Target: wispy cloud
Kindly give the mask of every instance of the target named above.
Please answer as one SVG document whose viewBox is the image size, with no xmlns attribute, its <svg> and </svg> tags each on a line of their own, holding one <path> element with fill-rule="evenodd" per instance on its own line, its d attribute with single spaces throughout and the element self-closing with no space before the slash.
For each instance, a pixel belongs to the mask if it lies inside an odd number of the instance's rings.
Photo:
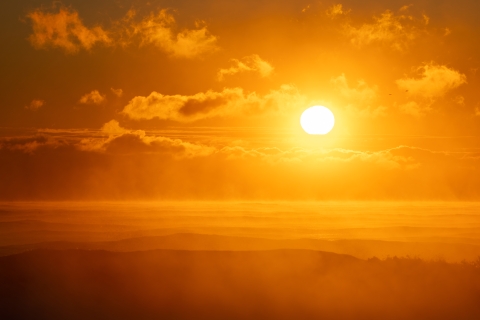
<svg viewBox="0 0 480 320">
<path fill-rule="evenodd" d="M 217 50 L 217 38 L 210 34 L 204 22 L 197 20 L 195 29 L 185 29 L 177 32 L 178 27 L 174 16 L 164 9 L 150 15 L 136 22 L 136 10 L 130 10 L 124 18 L 113 22 L 113 28 L 106 30 L 99 26 L 89 27 L 85 26 L 77 11 L 61 6 L 50 11 L 41 8 L 35 9 L 26 15 L 32 21 L 33 32 L 29 38 L 32 45 L 38 49 L 53 47 L 62 49 L 68 53 L 75 53 L 82 49 L 89 50 L 95 45 L 101 43 L 114 46 L 143 45 L 154 45 L 173 56 L 184 58 L 194 58 Z"/>
<path fill-rule="evenodd" d="M 130 11 L 123 23 L 125 36 L 123 37 L 127 43 L 132 41 L 133 37 L 139 36 L 141 40 L 141 45 L 145 45 L 149 44 L 154 45 L 173 56 L 184 58 L 192 58 L 200 56 L 204 54 L 213 52 L 217 50 L 217 38 L 210 34 L 204 22 L 200 21 L 196 23 L 196 29 L 185 29 L 179 32 L 174 31 L 177 27 L 175 17 L 165 9 L 155 13 L 151 13 L 150 15 L 139 22 L 134 22 L 135 11 Z"/>
<path fill-rule="evenodd" d="M 35 99 L 29 105 L 25 106 L 25 108 L 31 110 L 35 111 L 39 109 L 45 105 L 45 100 Z"/>
<path fill-rule="evenodd" d="M 429 18 L 425 15 L 420 18 L 416 18 L 406 13 L 407 7 L 403 7 L 400 14 L 396 14 L 389 10 L 385 11 L 379 16 L 374 16 L 372 23 L 365 23 L 359 26 L 355 26 L 349 23 L 344 26 L 345 33 L 351 40 L 354 45 L 360 47 L 374 43 L 381 43 L 386 44 L 397 50 L 402 51 L 408 48 L 409 44 L 418 37 L 422 30 L 428 22 Z"/>
<path fill-rule="evenodd" d="M 476 107 L 474 111 L 474 115 L 476 116 L 480 116 L 480 108 L 478 107 Z"/>
<path fill-rule="evenodd" d="M 100 93 L 98 90 L 94 90 L 84 95 L 80 98 L 79 103 L 86 104 L 100 104 L 106 100 L 106 96 L 101 94 Z"/>
<path fill-rule="evenodd" d="M 332 19 L 334 19 L 339 16 L 347 14 L 351 11 L 349 10 L 345 11 L 342 4 L 335 4 L 331 6 L 326 10 L 326 15 Z"/>
<path fill-rule="evenodd" d="M 439 98 L 443 96 L 450 91 L 459 87 L 467 82 L 467 77 L 458 71 L 443 65 L 439 65 L 432 62 L 416 68 L 417 77 L 405 77 L 396 81 L 397 86 L 401 89 L 406 91 L 412 100 L 401 106 L 401 109 L 405 112 L 418 117 L 425 115 L 430 110 L 433 103 Z"/>
<path fill-rule="evenodd" d="M 123 93 L 123 90 L 121 89 L 117 89 L 111 88 L 112 93 L 118 97 L 122 97 Z"/>
<path fill-rule="evenodd" d="M 241 59 L 232 59 L 233 65 L 229 68 L 224 69 L 220 69 L 217 75 L 218 81 L 223 81 L 226 75 L 233 75 L 244 72 L 255 72 L 259 73 L 261 77 L 267 77 L 271 75 L 274 69 L 270 63 L 260 58 L 258 54 L 252 54 L 254 55 L 247 56 Z"/>
<path fill-rule="evenodd" d="M 61 7 L 55 12 L 49 12 L 42 9 L 37 9 L 29 13 L 27 17 L 31 20 L 33 28 L 33 34 L 30 35 L 29 39 L 32 45 L 38 49 L 43 49 L 51 47 L 56 47 L 62 49 L 68 53 L 73 53 L 77 52 L 81 49 L 90 50 L 96 43 L 110 44 L 112 40 L 107 32 L 102 27 L 98 26 L 89 28 L 84 25 L 77 12 L 65 7 Z"/>
<path fill-rule="evenodd" d="M 359 80 L 355 87 L 350 86 L 344 73 L 336 78 L 332 78 L 331 82 L 334 86 L 344 104 L 344 107 L 349 114 L 353 116 L 368 117 L 372 118 L 385 115 L 386 108 L 382 106 L 373 106 L 377 97 L 378 86 L 374 85 L 370 86 L 363 80 Z"/>
</svg>

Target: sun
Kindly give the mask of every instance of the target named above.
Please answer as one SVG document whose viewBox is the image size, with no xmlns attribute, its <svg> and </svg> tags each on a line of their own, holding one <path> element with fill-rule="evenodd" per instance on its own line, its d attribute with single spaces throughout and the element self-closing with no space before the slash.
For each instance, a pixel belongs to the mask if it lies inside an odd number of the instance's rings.
<svg viewBox="0 0 480 320">
<path fill-rule="evenodd" d="M 300 119 L 300 123 L 305 132 L 312 135 L 324 135 L 330 132 L 333 128 L 335 123 L 335 119 L 333 113 L 327 108 L 323 106 L 312 106 L 303 112 Z"/>
</svg>

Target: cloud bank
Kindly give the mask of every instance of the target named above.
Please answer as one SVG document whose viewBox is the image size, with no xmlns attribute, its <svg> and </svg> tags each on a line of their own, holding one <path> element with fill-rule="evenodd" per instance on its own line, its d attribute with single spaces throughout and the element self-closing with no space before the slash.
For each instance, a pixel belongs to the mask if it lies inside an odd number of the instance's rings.
<svg viewBox="0 0 480 320">
<path fill-rule="evenodd" d="M 196 22 L 197 29 L 186 29 L 176 32 L 177 26 L 174 16 L 165 9 L 152 13 L 139 21 L 135 21 L 136 11 L 131 9 L 123 19 L 113 22 L 114 27 L 109 30 L 105 30 L 99 26 L 90 27 L 85 26 L 79 16 L 78 12 L 72 9 L 60 6 L 58 10 L 49 11 L 42 8 L 35 9 L 26 15 L 32 24 L 33 32 L 29 38 L 32 45 L 38 49 L 45 49 L 50 47 L 63 49 L 67 53 L 78 53 L 81 49 L 90 50 L 95 44 L 102 44 L 116 46 L 127 46 L 137 44 L 136 38 L 140 39 L 139 46 L 153 45 L 174 57 L 187 58 L 194 58 L 217 50 L 217 38 L 210 34 L 203 22 Z"/>
<path fill-rule="evenodd" d="M 153 200 L 169 199 L 228 200 L 332 200 L 339 199 L 362 200 L 476 200 L 480 199 L 480 183 L 477 178 L 480 173 L 480 157 L 474 153 L 456 153 L 436 152 L 426 149 L 404 146 L 376 151 L 366 151 L 339 149 L 299 148 L 252 148 L 237 146 L 207 145 L 130 130 L 121 127 L 117 121 L 113 120 L 104 125 L 100 133 L 92 134 L 90 139 L 74 140 L 44 135 L 30 137 L 0 138 L 0 199 L 36 200 L 40 199 L 59 200 L 97 199 L 122 200 L 136 199 Z"/>
<path fill-rule="evenodd" d="M 183 122 L 190 122 L 202 119 L 214 117 L 224 117 L 238 115 L 253 115 L 271 112 L 281 113 L 289 110 L 293 110 L 304 107 L 307 103 L 306 97 L 300 94 L 295 87 L 288 85 L 284 85 L 278 90 L 273 90 L 269 93 L 262 96 L 254 92 L 246 94 L 242 88 L 226 88 L 219 92 L 213 91 L 203 92 L 188 96 L 186 95 L 164 95 L 153 91 L 148 97 L 138 96 L 132 99 L 127 106 L 123 109 L 122 113 L 132 119 L 137 120 L 148 120 L 156 118 L 163 120 L 171 120 Z"/>
</svg>

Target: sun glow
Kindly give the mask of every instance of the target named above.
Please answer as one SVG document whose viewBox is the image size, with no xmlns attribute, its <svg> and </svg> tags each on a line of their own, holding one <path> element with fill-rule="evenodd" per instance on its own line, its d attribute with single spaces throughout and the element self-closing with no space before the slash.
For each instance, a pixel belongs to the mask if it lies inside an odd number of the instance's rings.
<svg viewBox="0 0 480 320">
<path fill-rule="evenodd" d="M 303 112 L 300 119 L 300 123 L 304 131 L 309 134 L 314 135 L 324 135 L 330 132 L 333 128 L 335 123 L 335 119 L 333 113 L 327 108 L 323 106 L 312 106 Z"/>
</svg>

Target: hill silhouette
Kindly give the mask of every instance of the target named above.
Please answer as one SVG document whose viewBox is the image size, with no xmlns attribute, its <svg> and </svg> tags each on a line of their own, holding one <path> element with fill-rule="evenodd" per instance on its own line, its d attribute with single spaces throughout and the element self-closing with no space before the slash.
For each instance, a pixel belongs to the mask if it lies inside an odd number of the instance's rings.
<svg viewBox="0 0 480 320">
<path fill-rule="evenodd" d="M 5 319 L 263 319 L 480 319 L 480 270 L 477 264 L 449 264 L 441 261 L 431 262 L 414 259 L 361 260 L 351 256 L 308 250 L 228 251 L 194 251 L 160 250 L 136 252 L 120 252 L 73 250 L 36 250 L 0 258 L 0 318 Z"/>
<path fill-rule="evenodd" d="M 466 243 L 416 242 L 387 241 L 375 240 L 349 239 L 331 241 L 322 239 L 273 239 L 185 233 L 180 233 L 161 236 L 134 237 L 113 241 L 80 242 L 66 241 L 53 241 L 28 244 L 4 246 L 0 247 L 0 256 L 15 254 L 37 249 L 62 249 L 105 250 L 119 252 L 130 252 L 162 249 L 175 250 L 199 250 L 248 251 L 286 249 L 299 249 L 323 251 L 350 255 L 363 259 L 374 257 L 385 258 L 389 256 L 413 256 L 425 259 L 436 259 L 440 258 L 450 262 L 473 261 L 480 255 L 480 246 Z"/>
</svg>

